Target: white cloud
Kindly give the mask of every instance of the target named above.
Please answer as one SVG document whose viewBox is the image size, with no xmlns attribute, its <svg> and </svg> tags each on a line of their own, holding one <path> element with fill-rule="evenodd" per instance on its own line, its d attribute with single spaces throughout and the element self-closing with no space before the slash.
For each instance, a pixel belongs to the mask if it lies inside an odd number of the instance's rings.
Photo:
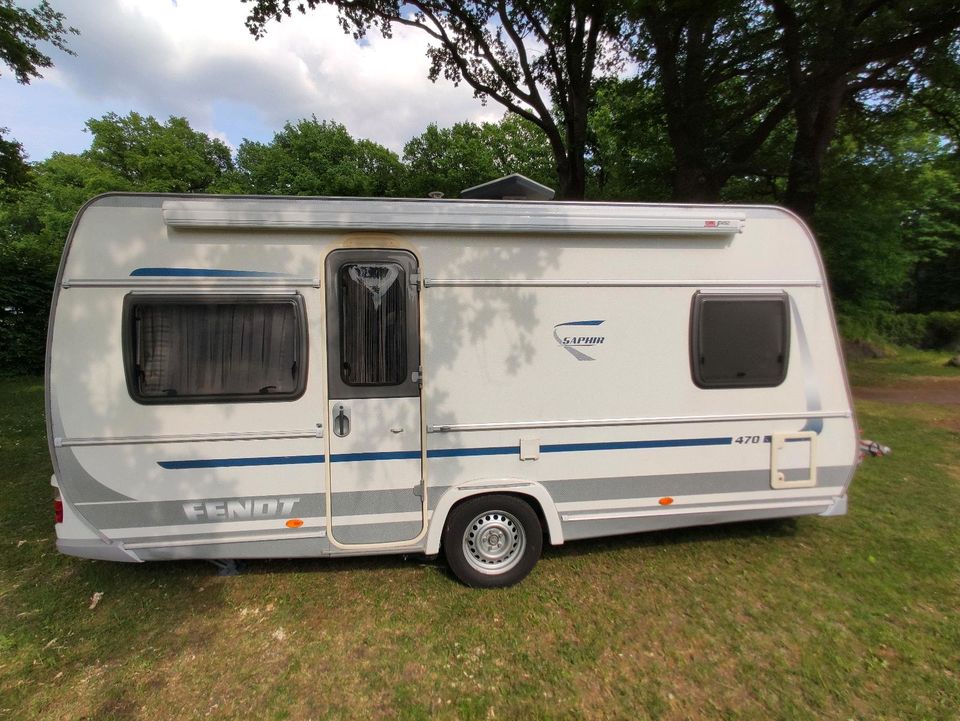
<svg viewBox="0 0 960 721">
<path fill-rule="evenodd" d="M 286 121 L 312 116 L 342 122 L 355 137 L 366 137 L 399 151 L 407 140 L 423 131 L 430 121 L 446 125 L 462 120 L 494 120 L 503 114 L 499 105 L 481 106 L 467 86 L 454 87 L 449 81 L 428 82 L 427 37 L 415 29 L 398 27 L 389 41 L 374 33 L 361 44 L 341 31 L 334 9 L 326 6 L 270 24 L 265 38 L 256 42 L 243 24 L 249 7 L 235 0 L 57 0 L 53 3 L 82 34 L 69 40 L 76 57 L 54 53 L 55 67 L 31 87 L 12 90 L 6 76 L 0 97 L 14 97 L 19 105 L 11 122 L 0 114 L 0 125 L 7 125 L 30 148 L 29 117 L 45 117 L 50 92 L 32 93 L 38 83 L 49 83 L 58 89 L 58 115 L 73 103 L 79 116 L 58 118 L 81 127 L 94 106 L 100 115 L 111 110 L 123 114 L 132 109 L 163 117 L 185 115 L 194 127 L 236 145 L 245 137 L 266 138 Z M 37 146 L 59 147 L 50 140 Z"/>
</svg>

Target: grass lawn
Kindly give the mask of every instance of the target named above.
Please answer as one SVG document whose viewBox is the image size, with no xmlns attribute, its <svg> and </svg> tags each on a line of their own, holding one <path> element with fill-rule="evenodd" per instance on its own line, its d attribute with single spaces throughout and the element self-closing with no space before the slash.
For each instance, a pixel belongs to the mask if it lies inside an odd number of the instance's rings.
<svg viewBox="0 0 960 721">
<path fill-rule="evenodd" d="M 62 557 L 55 551 L 39 380 L 0 380 L 0 718 L 20 719 L 582 719 L 953 719 L 960 713 L 960 407 L 860 403 L 858 410 L 864 433 L 893 447 L 893 456 L 866 461 L 851 489 L 850 515 L 666 532 L 564 546 L 547 552 L 531 576 L 518 587 L 500 591 L 472 591 L 451 580 L 441 564 L 396 558 L 251 562 L 240 577 L 220 578 L 204 563 L 113 564 Z M 859 383 L 878 377 L 909 382 L 896 358 L 854 370 Z M 104 595 L 96 609 L 87 608 L 95 591 Z"/>
</svg>

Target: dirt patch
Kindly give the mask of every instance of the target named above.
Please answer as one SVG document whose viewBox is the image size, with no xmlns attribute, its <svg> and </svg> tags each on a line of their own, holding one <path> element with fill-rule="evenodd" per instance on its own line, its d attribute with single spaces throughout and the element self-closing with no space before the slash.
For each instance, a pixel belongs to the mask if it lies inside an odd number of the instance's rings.
<svg viewBox="0 0 960 721">
<path fill-rule="evenodd" d="M 870 387 L 854 386 L 852 392 L 857 399 L 876 401 L 897 404 L 924 404 L 960 406 L 960 378 L 917 376 L 908 382 L 890 386 L 876 386 Z"/>
</svg>

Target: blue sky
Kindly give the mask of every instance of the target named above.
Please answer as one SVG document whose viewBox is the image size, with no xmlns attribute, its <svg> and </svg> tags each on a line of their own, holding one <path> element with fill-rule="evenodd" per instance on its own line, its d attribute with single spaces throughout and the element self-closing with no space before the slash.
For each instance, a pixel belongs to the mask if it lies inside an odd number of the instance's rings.
<svg viewBox="0 0 960 721">
<path fill-rule="evenodd" d="M 9 128 L 7 136 L 20 140 L 31 161 L 40 161 L 55 151 L 80 152 L 90 145 L 84 122 L 112 111 L 121 114 L 134 110 L 164 120 L 171 115 L 186 116 L 194 128 L 224 140 L 235 149 L 243 139 L 269 140 L 285 121 L 311 116 L 343 123 L 355 137 L 369 138 L 399 152 L 406 141 L 424 130 L 430 121 L 445 126 L 462 120 L 495 121 L 503 112 L 496 104 L 483 107 L 468 88 L 443 81 L 432 83 L 427 79 L 426 37 L 414 29 L 396 28 L 390 41 L 373 34 L 359 44 L 340 30 L 334 11 L 327 7 L 270 26 L 266 38 L 256 42 L 244 27 L 245 6 L 236 0 L 50 0 L 82 34 L 69 40 L 76 57 L 49 48 L 55 66 L 26 86 L 18 85 L 4 66 L 0 70 L 0 126 Z M 32 6 L 33 0 L 18 0 L 18 4 Z"/>
</svg>

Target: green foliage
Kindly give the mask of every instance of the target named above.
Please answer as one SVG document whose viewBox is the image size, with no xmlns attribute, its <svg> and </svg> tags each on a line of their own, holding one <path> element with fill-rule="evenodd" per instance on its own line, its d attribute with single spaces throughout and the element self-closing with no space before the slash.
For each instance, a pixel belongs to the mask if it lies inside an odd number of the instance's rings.
<svg viewBox="0 0 960 721">
<path fill-rule="evenodd" d="M 867 313 L 860 312 L 852 315 L 842 314 L 837 318 L 842 336 L 850 340 L 863 340 L 889 343 L 895 345 L 925 350 L 960 351 L 960 311 L 948 312 L 940 311 L 927 314 L 916 314 L 883 312 Z"/>
<path fill-rule="evenodd" d="M 39 373 L 43 371 L 46 342 L 47 319 L 54 281 L 60 257 L 59 249 L 25 244 L 0 244 L 0 372 Z"/>
<path fill-rule="evenodd" d="M 671 179 L 673 172 L 673 161 L 668 142 L 666 124 L 658 92 L 639 78 L 624 80 L 608 78 L 599 85 L 595 105 L 591 112 L 592 140 L 591 144 L 589 197 L 596 199 L 652 202 L 669 200 L 672 194 Z"/>
<path fill-rule="evenodd" d="M 552 156 L 545 137 L 536 126 L 522 119 L 507 115 L 498 124 L 486 123 L 479 125 L 467 122 L 458 123 L 449 128 L 440 128 L 435 124 L 430 124 L 424 133 L 410 140 L 404 148 L 404 159 L 409 171 L 407 193 L 414 197 L 422 197 L 433 191 L 443 192 L 444 196 L 456 198 L 466 188 L 513 173 L 519 173 L 548 186 L 556 188 L 557 182 Z"/>
<path fill-rule="evenodd" d="M 224 173 L 233 168 L 230 150 L 221 140 L 212 138 L 201 132 L 193 130 L 186 119 L 181 117 L 170 117 L 166 123 L 161 123 L 151 116 L 142 116 L 134 111 L 123 118 L 112 112 L 99 119 L 92 119 L 87 122 L 87 127 L 94 137 L 91 146 L 85 155 L 124 180 L 131 189 L 149 192 L 203 192 Z"/>
<path fill-rule="evenodd" d="M 42 0 L 33 10 L 16 6 L 12 0 L 0 0 L 0 61 L 12 70 L 18 83 L 29 84 L 31 77 L 42 77 L 39 70 L 53 66 L 50 57 L 40 50 L 38 43 L 47 43 L 60 50 L 72 55 L 66 44 L 68 34 L 78 34 L 77 30 L 64 24 L 65 16 L 52 8 L 47 0 Z"/>
<path fill-rule="evenodd" d="M 89 199 L 103 192 L 133 189 L 131 184 L 89 157 L 54 152 L 50 158 L 33 166 L 31 170 L 31 182 L 19 189 L 0 209 L 0 242 L 18 242 L 57 250 L 61 248 L 77 211 Z"/>
<path fill-rule="evenodd" d="M 9 140 L 3 137 L 6 128 L 0 128 L 0 193 L 4 192 L 6 188 L 20 186 L 26 183 L 29 177 L 29 167 L 26 162 L 21 144 L 14 139 Z"/>
<path fill-rule="evenodd" d="M 959 180 L 956 163 L 943 163 L 945 152 L 940 138 L 926 129 L 923 117 L 914 112 L 897 112 L 889 114 L 848 115 L 825 163 L 821 200 L 814 221 L 838 305 L 844 310 L 890 310 L 905 302 L 917 263 L 942 256 L 957 246 L 960 236 L 949 222 L 949 210 L 942 208 L 945 190 L 954 189 Z"/>
<path fill-rule="evenodd" d="M 336 122 L 319 121 L 314 118 L 285 124 L 270 144 L 248 141 L 241 143 L 237 156 L 238 177 L 246 192 L 258 194 L 352 196 L 390 196 L 398 194 L 404 183 L 404 168 L 395 154 L 374 142 L 352 138 L 344 126 Z"/>
<path fill-rule="evenodd" d="M 172 118 L 166 123 L 132 113 L 124 118 L 112 113 L 87 123 L 93 137 L 91 149 L 80 155 L 58 153 L 30 167 L 27 178 L 15 186 L 0 187 L 0 253 L 0 372 L 37 372 L 42 369 L 48 308 L 61 249 L 78 210 L 92 197 L 110 191 L 158 191 L 181 192 L 202 191 L 234 170 L 227 145 L 191 129 L 184 118 Z"/>
</svg>

